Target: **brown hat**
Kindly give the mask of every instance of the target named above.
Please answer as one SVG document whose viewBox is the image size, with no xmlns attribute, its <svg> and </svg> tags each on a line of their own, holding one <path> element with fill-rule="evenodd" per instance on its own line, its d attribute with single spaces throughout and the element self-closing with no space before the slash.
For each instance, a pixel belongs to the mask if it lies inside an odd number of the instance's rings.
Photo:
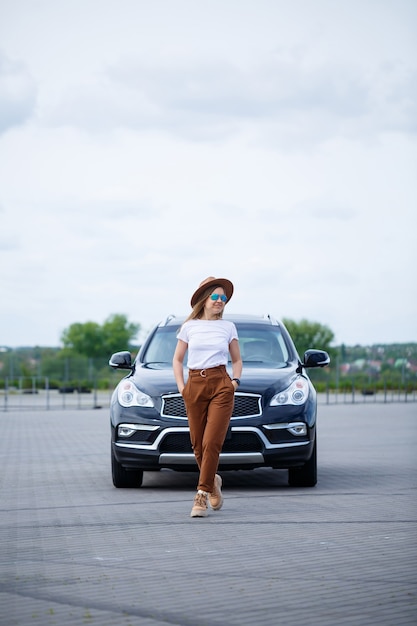
<svg viewBox="0 0 417 626">
<path fill-rule="evenodd" d="M 191 308 L 197 303 L 199 299 L 206 289 L 210 287 L 216 288 L 217 287 L 222 287 L 224 290 L 229 302 L 233 294 L 234 288 L 232 283 L 228 279 L 222 278 L 217 278 L 210 276 L 201 282 L 198 288 L 192 296 L 191 301 Z"/>
</svg>

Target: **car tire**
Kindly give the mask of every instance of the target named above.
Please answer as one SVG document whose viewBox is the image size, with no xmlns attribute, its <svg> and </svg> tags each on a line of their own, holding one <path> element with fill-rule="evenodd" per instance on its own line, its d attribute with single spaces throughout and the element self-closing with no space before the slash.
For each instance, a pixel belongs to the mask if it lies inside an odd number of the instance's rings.
<svg viewBox="0 0 417 626">
<path fill-rule="evenodd" d="M 317 440 L 316 438 L 314 445 L 312 454 L 310 458 L 303 466 L 299 467 L 289 468 L 288 473 L 288 482 L 291 487 L 314 487 L 317 483 Z"/>
<path fill-rule="evenodd" d="M 136 488 L 141 487 L 143 479 L 143 470 L 126 470 L 116 459 L 114 455 L 113 448 L 111 451 L 111 461 L 112 475 L 113 485 L 117 488 Z"/>
</svg>

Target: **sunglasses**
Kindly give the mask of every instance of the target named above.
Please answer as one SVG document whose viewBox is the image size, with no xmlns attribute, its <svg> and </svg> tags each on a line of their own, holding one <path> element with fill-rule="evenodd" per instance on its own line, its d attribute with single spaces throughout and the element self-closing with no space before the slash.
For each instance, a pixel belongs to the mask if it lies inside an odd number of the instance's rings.
<svg viewBox="0 0 417 626">
<path fill-rule="evenodd" d="M 216 293 L 212 294 L 211 294 L 210 298 L 212 299 L 210 300 L 217 301 L 220 297 L 220 300 L 224 303 L 228 302 L 227 301 L 227 296 L 225 295 L 214 294 Z"/>
</svg>

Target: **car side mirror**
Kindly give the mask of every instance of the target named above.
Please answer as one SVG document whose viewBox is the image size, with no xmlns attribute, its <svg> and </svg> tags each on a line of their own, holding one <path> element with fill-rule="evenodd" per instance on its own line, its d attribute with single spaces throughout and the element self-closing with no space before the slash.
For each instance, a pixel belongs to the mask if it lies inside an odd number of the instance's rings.
<svg viewBox="0 0 417 626">
<path fill-rule="evenodd" d="M 109 364 L 112 368 L 119 369 L 133 369 L 131 353 L 127 351 L 123 351 L 115 353 L 110 357 Z"/>
<path fill-rule="evenodd" d="M 303 366 L 306 368 L 311 368 L 324 367 L 330 364 L 330 358 L 327 352 L 321 350 L 309 349 L 304 354 Z"/>
</svg>

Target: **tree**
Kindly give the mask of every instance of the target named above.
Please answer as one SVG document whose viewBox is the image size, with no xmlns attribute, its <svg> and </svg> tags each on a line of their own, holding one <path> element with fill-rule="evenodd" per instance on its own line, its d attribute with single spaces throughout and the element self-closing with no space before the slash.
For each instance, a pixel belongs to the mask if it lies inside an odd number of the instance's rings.
<svg viewBox="0 0 417 626">
<path fill-rule="evenodd" d="M 111 354 L 117 351 L 130 349 L 132 340 L 135 338 L 140 329 L 140 324 L 129 323 L 126 316 L 121 314 L 113 314 L 107 318 L 102 327 L 103 339 L 107 354 Z"/>
<path fill-rule="evenodd" d="M 121 350 L 129 350 L 131 342 L 137 334 L 140 328 L 140 324 L 129 323 L 126 316 L 121 314 L 114 314 L 107 318 L 102 326 L 95 322 L 90 321 L 85 323 L 74 323 L 64 330 L 61 337 L 65 350 L 70 353 L 74 353 L 86 356 L 92 359 L 108 359 L 113 352 Z"/>
<path fill-rule="evenodd" d="M 310 321 L 303 319 L 298 322 L 293 320 L 284 318 L 283 322 L 292 337 L 298 352 L 301 358 L 307 349 L 314 348 L 324 350 L 330 353 L 334 352 L 330 345 L 334 339 L 334 333 L 330 328 L 317 322 Z"/>
</svg>

